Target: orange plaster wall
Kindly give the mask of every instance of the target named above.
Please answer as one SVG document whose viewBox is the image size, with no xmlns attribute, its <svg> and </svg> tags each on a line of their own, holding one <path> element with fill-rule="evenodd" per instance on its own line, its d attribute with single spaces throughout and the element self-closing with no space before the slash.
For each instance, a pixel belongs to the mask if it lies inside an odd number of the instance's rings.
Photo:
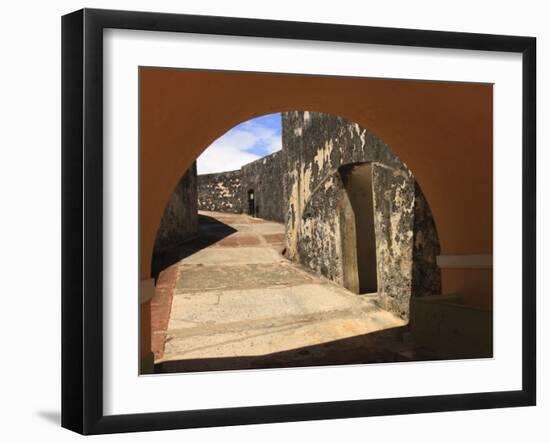
<svg viewBox="0 0 550 443">
<path fill-rule="evenodd" d="M 316 76 L 147 68 L 140 68 L 141 215 L 141 279 L 149 278 L 153 241 L 164 207 L 180 177 L 191 164 L 214 140 L 239 123 L 264 114 L 294 110 L 306 110 L 342 116 L 369 129 L 386 142 L 414 173 L 427 198 L 433 213 L 440 239 L 442 255 L 492 254 L 492 142 L 492 85 L 322 76 Z"/>
</svg>

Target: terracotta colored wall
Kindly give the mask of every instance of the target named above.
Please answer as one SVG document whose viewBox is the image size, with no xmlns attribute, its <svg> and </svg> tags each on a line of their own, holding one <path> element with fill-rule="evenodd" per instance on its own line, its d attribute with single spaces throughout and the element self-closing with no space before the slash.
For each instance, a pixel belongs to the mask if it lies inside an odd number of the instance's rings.
<svg viewBox="0 0 550 443">
<path fill-rule="evenodd" d="M 150 277 L 152 249 L 156 231 L 166 203 L 183 172 L 214 140 L 240 122 L 269 113 L 294 110 L 307 110 L 339 115 L 370 129 L 387 144 L 414 173 L 431 207 L 438 230 L 443 255 L 492 253 L 492 85 L 397 80 L 227 72 L 170 69 L 140 68 L 141 178 L 141 278 L 145 279 Z M 464 279 L 470 279 L 471 270 L 458 270 Z M 455 277 L 448 287 L 444 278 L 443 291 L 453 290 Z"/>
</svg>

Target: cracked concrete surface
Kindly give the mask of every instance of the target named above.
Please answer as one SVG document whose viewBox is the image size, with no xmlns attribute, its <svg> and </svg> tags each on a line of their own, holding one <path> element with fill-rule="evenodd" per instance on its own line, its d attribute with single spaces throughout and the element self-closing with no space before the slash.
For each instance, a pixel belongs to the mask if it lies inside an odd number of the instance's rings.
<svg viewBox="0 0 550 443">
<path fill-rule="evenodd" d="M 207 362 L 226 361 L 224 369 L 235 367 L 250 367 L 250 361 L 231 362 L 231 358 L 252 359 L 262 356 L 277 355 L 286 352 L 344 340 L 391 328 L 398 328 L 406 324 L 403 320 L 375 305 L 374 296 L 358 296 L 322 277 L 316 276 L 284 258 L 281 254 L 284 244 L 284 225 L 250 217 L 243 214 L 230 214 L 201 211 L 201 215 L 206 216 L 210 222 L 201 226 L 201 236 L 220 231 L 220 226 L 227 225 L 229 234 L 179 261 L 163 356 L 158 361 L 160 369 L 170 370 L 170 363 L 178 362 L 178 370 L 198 370 L 212 368 Z M 325 353 L 317 357 L 328 359 L 324 364 L 338 363 Z M 184 362 L 203 362 L 190 368 Z M 306 355 L 310 352 L 302 351 L 300 355 Z"/>
</svg>

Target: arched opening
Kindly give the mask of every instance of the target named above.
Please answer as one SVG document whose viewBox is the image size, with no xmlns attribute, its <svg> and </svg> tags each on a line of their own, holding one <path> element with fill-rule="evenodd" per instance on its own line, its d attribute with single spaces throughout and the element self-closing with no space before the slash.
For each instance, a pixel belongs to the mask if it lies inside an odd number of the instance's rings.
<svg viewBox="0 0 550 443">
<path fill-rule="evenodd" d="M 279 336 L 272 336 L 268 345 L 257 339 L 251 345 L 255 352 L 263 352 L 262 364 L 267 364 L 276 349 L 286 349 L 283 360 L 292 365 L 299 349 L 308 349 L 303 355 L 342 334 L 339 324 L 352 324 L 354 340 L 364 344 L 374 340 L 385 352 L 402 339 L 409 318 L 412 297 L 439 294 L 441 290 L 440 270 L 435 264 L 439 249 L 439 241 L 429 206 L 413 174 L 388 146 L 369 130 L 341 117 L 308 111 L 290 111 L 281 114 L 281 149 L 257 157 L 235 169 L 203 173 L 194 166 L 184 174 L 165 210 L 159 233 L 167 231 L 162 225 L 174 211 L 177 193 L 187 192 L 197 203 L 198 227 L 195 237 L 175 245 L 177 259 L 164 262 L 179 267 L 174 281 L 175 293 L 170 315 L 174 325 L 166 325 L 166 341 L 170 349 L 159 361 L 159 371 L 177 372 L 191 370 L 205 360 L 188 357 L 186 349 L 203 348 L 181 335 L 182 319 L 193 324 L 205 322 L 219 309 L 223 316 L 216 317 L 215 323 L 241 325 L 238 333 L 246 337 L 257 328 L 269 330 L 279 322 L 285 323 L 295 316 L 301 317 L 305 328 L 318 328 L 314 340 L 307 333 L 287 342 Z M 224 352 L 236 353 L 234 344 L 229 351 L 219 344 L 219 356 L 208 354 L 208 365 L 224 368 L 236 361 L 220 359 Z M 329 315 L 326 306 L 344 306 L 335 310 L 330 328 L 324 319 Z M 349 290 L 343 292 L 325 284 L 323 277 Z M 201 305 L 201 298 L 215 297 L 215 306 Z M 257 312 L 243 320 L 236 312 Z M 361 354 L 355 362 L 369 362 L 371 357 Z M 332 364 L 330 359 L 321 362 L 308 359 L 308 364 Z M 384 330 L 392 331 L 381 341 L 376 337 Z M 195 174 L 194 188 L 189 186 L 189 174 Z M 219 341 L 220 331 L 205 339 Z M 349 336 L 344 333 L 343 348 L 347 348 Z M 264 325 L 263 317 L 270 318 L 268 326 Z M 166 286 L 161 274 L 161 289 Z M 235 337 L 224 336 L 230 343 Z M 238 300 L 229 301 L 239 293 Z"/>
</svg>

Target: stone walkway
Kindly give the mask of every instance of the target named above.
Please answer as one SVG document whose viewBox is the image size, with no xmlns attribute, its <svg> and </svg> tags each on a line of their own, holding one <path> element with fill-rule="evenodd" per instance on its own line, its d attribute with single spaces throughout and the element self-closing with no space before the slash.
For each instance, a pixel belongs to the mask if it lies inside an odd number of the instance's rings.
<svg viewBox="0 0 550 443">
<path fill-rule="evenodd" d="M 380 361 L 398 361 L 406 359 L 397 352 L 402 335 L 404 322 L 392 314 L 377 307 L 372 296 L 359 296 L 286 260 L 281 254 L 284 246 L 284 225 L 242 215 L 207 212 L 200 211 L 200 235 L 186 246 L 182 259 L 164 273 L 173 275 L 173 288 L 170 311 L 165 310 L 165 333 L 161 330 L 157 339 L 165 340 L 163 352 L 157 352 L 156 372 L 171 372 L 328 364 L 361 363 Z M 388 351 L 387 340 L 395 344 L 392 351 Z"/>
</svg>

